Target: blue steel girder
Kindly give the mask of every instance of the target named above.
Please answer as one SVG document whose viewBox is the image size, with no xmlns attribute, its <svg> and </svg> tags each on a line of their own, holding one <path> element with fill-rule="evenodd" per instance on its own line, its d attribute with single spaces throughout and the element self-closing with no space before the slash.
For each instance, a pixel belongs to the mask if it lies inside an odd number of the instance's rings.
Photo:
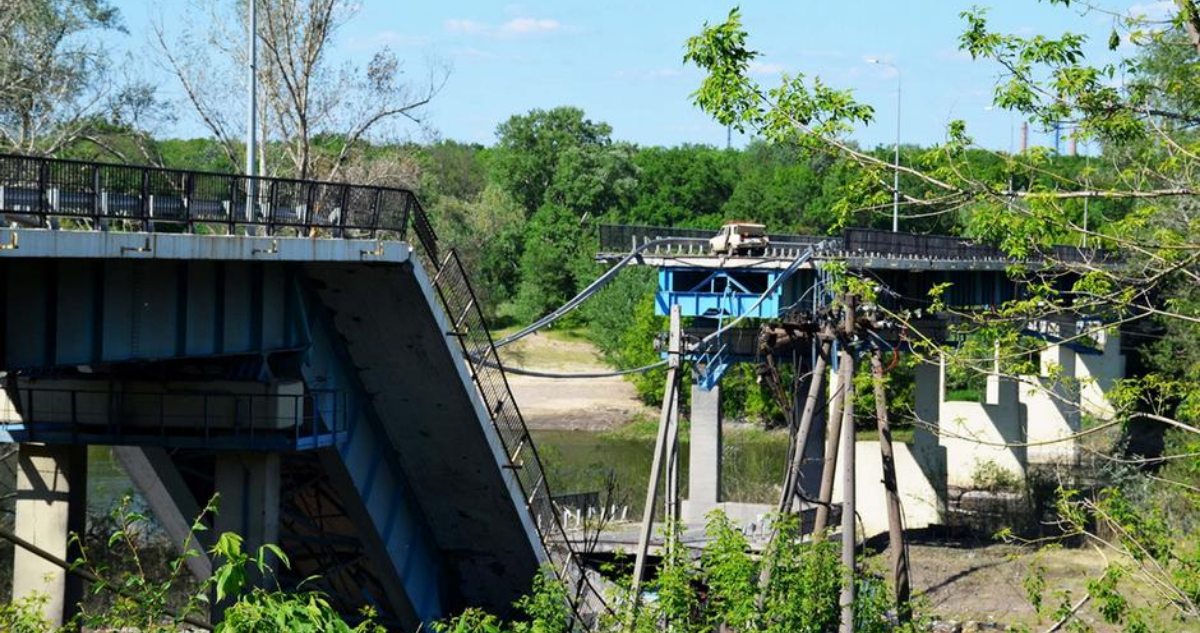
<svg viewBox="0 0 1200 633">
<path fill-rule="evenodd" d="M 656 294 L 656 314 L 661 316 L 669 314 L 672 305 L 680 305 L 682 316 L 714 318 L 745 316 L 756 318 L 777 318 L 784 289 L 779 288 L 759 303 L 760 293 L 767 288 L 780 272 L 773 270 L 725 269 L 716 270 L 683 268 L 660 268 L 659 273 L 659 285 Z M 751 287 L 750 280 L 760 281 L 761 290 Z"/>
<path fill-rule="evenodd" d="M 406 613 L 394 614 L 415 624 L 427 626 L 447 615 L 446 583 L 436 541 L 402 467 L 402 460 L 395 450 L 346 350 L 326 308 L 310 294 L 303 308 L 312 325 L 312 344 L 306 353 L 301 371 L 306 383 L 346 393 L 344 411 L 346 432 L 334 451 L 322 454 L 322 462 L 348 508 L 348 514 L 355 521 L 358 535 L 364 542 L 393 605 L 402 604 Z"/>
<path fill-rule="evenodd" d="M 299 303 L 294 266 L 254 262 L 155 260 L 21 259 L 0 259 L 0 370 L 46 370 L 54 368 L 188 358 L 259 354 L 300 349 L 308 343 L 304 324 L 297 316 Z"/>
</svg>

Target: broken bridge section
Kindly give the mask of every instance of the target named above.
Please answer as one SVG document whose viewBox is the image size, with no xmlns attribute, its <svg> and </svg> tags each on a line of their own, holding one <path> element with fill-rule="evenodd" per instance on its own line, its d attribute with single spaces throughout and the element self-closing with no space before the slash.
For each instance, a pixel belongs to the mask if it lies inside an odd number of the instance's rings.
<svg viewBox="0 0 1200 633">
<path fill-rule="evenodd" d="M 472 605 L 505 614 L 545 563 L 573 582 L 573 605 L 598 602 L 563 542 L 539 460 L 508 387 L 466 274 L 452 251 L 443 252 L 415 196 L 404 190 L 0 156 L 0 215 L 11 228 L 0 230 L 0 334 L 0 441 L 22 444 L 18 532 L 38 537 L 51 553 L 68 558 L 66 532 L 82 529 L 87 445 L 111 445 L 174 541 L 184 542 L 191 519 L 217 494 L 221 512 L 204 520 L 216 531 L 237 530 L 250 546 L 279 542 L 293 564 L 279 574 L 293 584 L 315 574 L 338 608 L 349 616 L 370 605 L 388 627 L 411 631 Z M 19 591 L 56 593 L 47 614 L 56 620 L 70 614 L 74 588 L 62 574 L 23 557 L 15 577 L 39 579 Z M 197 559 L 188 569 L 201 576 L 211 571 L 211 561 Z"/>
</svg>

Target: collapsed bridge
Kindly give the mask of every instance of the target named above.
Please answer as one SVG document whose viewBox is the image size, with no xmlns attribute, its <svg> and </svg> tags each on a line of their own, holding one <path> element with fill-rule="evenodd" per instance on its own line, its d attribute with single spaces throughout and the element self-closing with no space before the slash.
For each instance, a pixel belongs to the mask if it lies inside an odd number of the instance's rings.
<svg viewBox="0 0 1200 633">
<path fill-rule="evenodd" d="M 250 547 L 277 542 L 290 555 L 291 568 L 279 571 L 285 584 L 315 576 L 343 614 L 371 606 L 389 628 L 413 631 L 471 605 L 506 614 L 544 563 L 568 582 L 574 609 L 601 603 L 561 538 L 542 466 L 507 383 L 469 280 L 454 251 L 443 251 L 418 199 L 408 190 L 0 155 L 0 239 L 0 442 L 19 443 L 15 536 L 61 559 L 70 559 L 69 532 L 83 533 L 88 445 L 111 445 L 171 539 L 182 545 L 192 521 L 213 495 L 220 496 L 220 512 L 206 519 L 215 532 L 238 531 Z M 77 580 L 28 550 L 16 549 L 14 598 L 40 591 L 51 596 L 46 613 L 56 621 L 70 615 L 82 589 Z M 201 556 L 188 564 L 199 578 L 211 572 L 212 562 Z"/>
</svg>

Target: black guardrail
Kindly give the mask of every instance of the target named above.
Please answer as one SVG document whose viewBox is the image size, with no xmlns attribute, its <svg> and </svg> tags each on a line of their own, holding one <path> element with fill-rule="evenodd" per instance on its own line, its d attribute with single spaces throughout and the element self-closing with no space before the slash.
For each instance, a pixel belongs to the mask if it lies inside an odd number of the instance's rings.
<svg viewBox="0 0 1200 633">
<path fill-rule="evenodd" d="M 849 228 L 840 236 L 825 237 L 808 235 L 768 234 L 771 245 L 764 254 L 768 256 L 794 257 L 791 252 L 795 248 L 823 244 L 823 254 L 830 257 L 855 257 L 957 261 L 1015 261 L 1012 257 L 997 247 L 959 236 L 913 234 L 871 229 Z M 641 244 L 665 238 L 683 238 L 678 242 L 657 248 L 650 254 L 677 254 L 700 255 L 708 253 L 708 241 L 717 231 L 711 230 L 629 225 L 600 225 L 599 230 L 599 252 L 604 253 L 624 253 Z M 1034 254 L 1029 260 L 1046 260 L 1065 263 L 1110 263 L 1116 260 L 1114 254 L 1105 251 L 1068 246 L 1052 246 Z"/>
<path fill-rule="evenodd" d="M 272 235 L 290 235 L 403 239 L 414 207 L 419 205 L 414 193 L 405 189 L 320 181 L 262 177 L 6 154 L 0 154 L 0 209 L 6 224 L 107 230 L 188 231 L 235 234 L 239 229 L 251 228 Z"/>
<path fill-rule="evenodd" d="M 663 247 L 674 252 L 698 252 L 708 248 L 708 240 L 717 234 L 717 230 L 660 227 L 633 225 L 600 225 L 598 229 L 600 251 L 614 253 L 628 252 L 633 248 L 646 242 L 668 237 L 688 239 L 688 241 Z M 794 246 L 805 246 L 815 244 L 827 238 L 809 235 L 767 234 L 771 244 Z"/>
</svg>

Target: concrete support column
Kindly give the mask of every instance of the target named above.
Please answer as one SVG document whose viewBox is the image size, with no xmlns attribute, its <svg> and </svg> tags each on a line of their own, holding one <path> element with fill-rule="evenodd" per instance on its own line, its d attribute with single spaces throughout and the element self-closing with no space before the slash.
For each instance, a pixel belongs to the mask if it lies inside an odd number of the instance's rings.
<svg viewBox="0 0 1200 633">
<path fill-rule="evenodd" d="M 689 505 L 692 509 L 690 518 L 701 517 L 714 505 L 720 501 L 722 437 L 721 430 L 721 408 L 720 387 L 716 386 L 706 391 L 693 382 L 691 389 L 691 416 L 689 458 Z"/>
<path fill-rule="evenodd" d="M 1115 411 L 1107 397 L 1108 392 L 1116 381 L 1124 377 L 1125 361 L 1120 349 L 1120 340 L 1117 327 L 1110 330 L 1101 330 L 1096 333 L 1097 342 L 1100 348 L 1101 354 L 1078 354 L 1076 360 L 1076 375 L 1080 383 L 1080 401 L 1082 412 L 1097 418 L 1108 419 L 1115 415 Z"/>
<path fill-rule="evenodd" d="M 216 490 L 220 496 L 217 515 L 214 522 L 217 535 L 227 532 L 233 532 L 243 537 L 244 550 L 253 553 L 264 544 L 277 544 L 279 540 L 280 496 L 280 455 L 276 453 L 258 453 L 242 452 L 238 453 L 219 454 L 216 460 L 215 478 Z"/>
<path fill-rule="evenodd" d="M 1040 443 L 1028 448 L 1028 461 L 1040 464 L 1069 464 L 1075 462 L 1080 455 L 1077 441 L 1066 441 L 1054 443 L 1044 443 L 1073 435 L 1081 429 L 1079 382 L 1075 379 L 1078 363 L 1077 352 L 1063 345 L 1051 344 L 1040 352 L 1040 376 L 1027 377 L 1028 385 L 1023 387 L 1022 400 L 1027 408 L 1027 436 L 1030 442 Z"/>
<path fill-rule="evenodd" d="M 999 405 L 1002 397 L 1001 392 L 1000 359 L 999 354 L 1000 352 L 999 341 L 996 341 L 993 353 L 993 364 L 992 371 L 986 376 L 985 404 Z"/>
<path fill-rule="evenodd" d="M 78 559 L 78 548 L 68 545 L 71 533 L 83 534 L 86 524 L 87 446 L 54 446 L 26 443 L 19 447 L 14 530 L 17 536 L 58 558 L 68 561 Z M 46 594 L 49 599 L 42 610 L 46 619 L 56 626 L 74 615 L 83 596 L 83 583 L 79 578 L 69 575 L 59 567 L 17 546 L 14 550 L 12 596 L 14 600 L 37 594 Z"/>
<path fill-rule="evenodd" d="M 941 401 L 943 397 L 942 386 L 942 365 L 926 362 L 916 364 L 914 371 L 914 413 L 921 422 L 932 425 L 937 425 L 939 421 L 939 412 Z M 918 427 L 918 432 L 930 433 L 929 431 Z"/>
</svg>

